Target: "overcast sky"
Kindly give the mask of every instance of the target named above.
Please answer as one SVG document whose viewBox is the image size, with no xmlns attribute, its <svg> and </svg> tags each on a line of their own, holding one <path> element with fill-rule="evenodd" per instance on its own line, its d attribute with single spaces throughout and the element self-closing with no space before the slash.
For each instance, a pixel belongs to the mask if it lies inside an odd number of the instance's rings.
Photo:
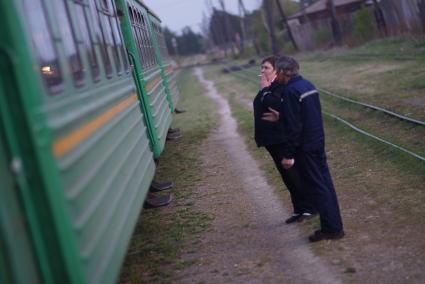
<svg viewBox="0 0 425 284">
<path fill-rule="evenodd" d="M 155 12 L 160 18 L 163 24 L 172 30 L 178 32 L 180 32 L 183 27 L 190 26 L 194 31 L 199 32 L 200 30 L 199 24 L 201 23 L 203 11 L 207 16 L 209 13 L 206 0 L 143 0 L 143 2 Z M 224 0 L 226 11 L 236 14 L 238 13 L 238 0 Z M 247 10 L 250 11 L 259 7 L 261 3 L 261 0 L 242 0 Z M 220 5 L 218 0 L 211 0 L 211 2 L 217 9 Z"/>
</svg>

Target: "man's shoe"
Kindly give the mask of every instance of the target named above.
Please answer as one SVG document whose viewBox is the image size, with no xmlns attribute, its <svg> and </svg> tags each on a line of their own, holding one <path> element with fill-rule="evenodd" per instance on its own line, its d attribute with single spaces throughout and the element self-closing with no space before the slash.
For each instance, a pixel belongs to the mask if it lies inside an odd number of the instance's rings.
<svg viewBox="0 0 425 284">
<path fill-rule="evenodd" d="M 152 193 L 148 193 L 148 195 L 145 200 L 144 204 L 144 208 L 147 209 L 157 208 L 159 207 L 168 205 L 172 200 L 172 196 L 171 194 L 165 195 L 156 195 Z"/>
<path fill-rule="evenodd" d="M 169 128 L 168 131 L 168 133 L 172 134 L 175 133 L 179 132 L 180 134 L 180 128 Z"/>
<path fill-rule="evenodd" d="M 302 214 L 293 214 L 291 217 L 286 220 L 285 221 L 286 224 L 294 223 L 295 222 L 300 218 L 301 218 Z"/>
<path fill-rule="evenodd" d="M 170 182 L 158 183 L 153 181 L 150 186 L 149 192 L 159 192 L 165 190 L 171 189 L 174 186 L 172 182 Z"/>
<path fill-rule="evenodd" d="M 297 222 L 301 222 L 309 220 L 313 218 L 318 214 L 314 213 L 308 213 L 306 212 L 302 214 L 297 220 Z"/>
<path fill-rule="evenodd" d="M 180 138 L 181 136 L 180 132 L 177 132 L 173 133 L 167 133 L 166 138 L 167 141 L 174 140 Z"/>
<path fill-rule="evenodd" d="M 174 110 L 176 114 L 178 114 L 186 112 L 186 110 L 185 109 L 181 109 L 175 108 Z"/>
<path fill-rule="evenodd" d="M 344 231 L 342 230 L 338 232 L 326 233 L 328 232 L 322 232 L 321 230 L 317 230 L 313 235 L 309 236 L 309 241 L 312 242 L 317 242 L 323 240 L 335 240 L 343 238 L 345 235 Z"/>
</svg>

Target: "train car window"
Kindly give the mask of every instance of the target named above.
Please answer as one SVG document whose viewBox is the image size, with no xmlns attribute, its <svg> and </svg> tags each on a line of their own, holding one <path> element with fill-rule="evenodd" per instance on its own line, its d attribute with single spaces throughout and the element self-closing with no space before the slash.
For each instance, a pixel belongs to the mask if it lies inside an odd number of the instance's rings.
<svg viewBox="0 0 425 284">
<path fill-rule="evenodd" d="M 137 13 L 135 9 L 131 8 L 129 8 L 131 13 L 130 12 L 131 18 L 131 22 L 134 39 L 135 39 L 136 43 L 137 50 L 141 59 L 143 58 L 143 54 L 142 50 L 140 46 L 141 40 L 137 25 Z M 142 69 L 143 67 L 143 62 L 142 64 Z"/>
<path fill-rule="evenodd" d="M 39 65 L 39 69 L 43 79 L 51 94 L 55 94 L 62 90 L 62 74 L 61 74 L 57 52 L 54 45 L 47 21 L 45 12 L 45 8 L 43 4 L 40 0 L 25 0 L 23 2 L 25 14 L 28 21 L 28 25 L 31 30 L 31 35 Z"/>
<path fill-rule="evenodd" d="M 94 45 L 93 39 L 89 33 L 90 28 L 87 14 L 88 12 L 89 6 L 81 0 L 75 0 L 75 7 L 77 22 L 77 27 L 79 28 L 82 38 L 84 46 L 90 66 L 92 74 L 93 80 L 95 81 L 99 80 L 100 70 L 96 55 L 96 51 Z"/>
<path fill-rule="evenodd" d="M 112 56 L 113 56 L 117 71 L 117 73 L 121 73 L 121 62 L 119 54 L 119 50 L 116 44 L 116 40 L 112 29 L 112 25 L 111 18 L 115 15 L 111 10 L 111 6 L 108 5 L 110 0 L 102 0 L 101 5 L 98 9 L 98 12 L 105 41 L 108 49 L 111 50 Z"/>
<path fill-rule="evenodd" d="M 65 53 L 65 54 L 68 59 L 73 77 L 76 86 L 82 86 L 84 78 L 84 70 L 80 55 L 76 44 L 75 37 L 75 33 L 71 25 L 68 8 L 63 1 L 54 1 L 54 6 L 55 16 L 58 22 L 59 29 L 61 34 L 61 38 Z"/>
<path fill-rule="evenodd" d="M 121 53 L 121 57 L 123 61 L 123 66 L 125 71 L 128 72 L 129 70 L 129 66 L 127 53 L 125 48 L 122 33 L 120 27 L 118 15 L 118 11 L 115 5 L 114 1 L 112 1 L 112 8 L 114 12 L 115 15 L 113 21 L 113 28 L 115 35 L 116 33 L 117 43 L 118 47 Z"/>
<path fill-rule="evenodd" d="M 146 25 L 145 28 L 146 32 L 149 36 L 148 39 L 148 47 L 150 51 L 150 54 L 151 66 L 153 66 L 157 63 L 156 58 L 154 46 L 153 44 L 153 40 L 152 36 L 149 35 L 149 31 L 148 30 Z"/>
<path fill-rule="evenodd" d="M 148 50 L 147 52 L 145 41 L 146 43 L 146 38 L 144 34 L 141 22 L 141 15 L 140 11 L 137 11 L 136 14 L 136 29 L 139 35 L 139 47 L 142 55 L 141 59 L 142 61 L 142 65 L 143 69 L 145 69 L 149 67 L 148 56 Z"/>
<path fill-rule="evenodd" d="M 108 19 L 109 27 L 110 28 L 113 42 L 113 51 L 118 74 L 121 74 L 122 70 L 120 55 L 120 46 L 122 46 L 121 39 L 119 35 L 119 30 L 117 29 L 116 20 L 117 17 L 116 12 L 112 4 L 112 2 L 108 1 L 110 5 L 109 8 L 109 12 L 105 13 L 105 17 L 109 18 Z"/>
<path fill-rule="evenodd" d="M 108 79 L 112 77 L 112 66 L 111 62 L 105 41 L 104 33 L 101 27 L 101 22 L 99 14 L 98 14 L 96 1 L 89 1 L 90 5 L 91 16 L 93 17 L 94 27 L 97 42 L 100 48 L 101 54 L 102 59 L 105 70 L 105 74 Z"/>
<path fill-rule="evenodd" d="M 146 51 L 147 54 L 146 59 L 147 63 L 147 67 L 149 67 L 153 66 L 153 56 L 152 49 L 150 45 L 150 37 L 147 28 L 144 16 L 141 14 L 140 13 L 141 25 L 141 29 L 144 36 L 144 47 Z"/>
<path fill-rule="evenodd" d="M 135 39 L 136 43 L 137 50 L 139 54 L 140 57 L 141 55 L 138 45 L 138 37 L 135 29 L 134 20 L 134 14 L 133 9 L 129 6 L 128 5 L 128 9 L 130 20 L 132 30 L 133 38 Z"/>
<path fill-rule="evenodd" d="M 148 56 L 147 51 L 145 47 L 145 35 L 144 35 L 141 23 L 140 11 L 137 11 L 136 16 L 136 25 L 137 31 L 139 35 L 139 41 L 140 39 L 139 45 L 140 51 L 141 49 L 142 57 L 141 57 L 143 69 L 146 69 L 148 66 L 148 62 L 147 60 Z"/>
</svg>

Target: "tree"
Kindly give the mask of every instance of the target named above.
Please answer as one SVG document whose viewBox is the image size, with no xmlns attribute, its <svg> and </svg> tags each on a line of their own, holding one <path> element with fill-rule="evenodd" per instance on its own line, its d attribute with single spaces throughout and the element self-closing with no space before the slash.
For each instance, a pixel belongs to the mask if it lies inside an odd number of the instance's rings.
<svg viewBox="0 0 425 284">
<path fill-rule="evenodd" d="M 335 44 L 340 45 L 342 40 L 342 34 L 341 29 L 336 16 L 336 11 L 334 3 L 334 0 L 327 0 L 327 5 L 331 16 L 331 20 L 332 32 Z"/>
<path fill-rule="evenodd" d="M 202 36 L 193 32 L 190 27 L 184 27 L 180 36 L 170 30 L 165 26 L 164 31 L 165 42 L 170 55 L 187 55 L 198 54 L 204 52 L 204 49 L 202 44 L 203 40 Z M 175 48 L 173 42 L 173 38 L 177 44 L 177 51 Z"/>
<path fill-rule="evenodd" d="M 275 31 L 274 21 L 273 12 L 273 4 L 272 0 L 263 0 L 263 7 L 265 15 L 267 28 L 269 37 L 270 45 L 273 54 L 277 55 L 278 53 L 279 55 L 279 50 L 276 38 Z"/>
<path fill-rule="evenodd" d="M 381 36 L 387 36 L 388 34 L 388 33 L 385 20 L 382 9 L 381 9 L 377 0 L 373 0 L 374 9 L 374 13 L 377 25 L 379 31 Z"/>
<path fill-rule="evenodd" d="M 419 0 L 418 4 L 419 16 L 421 20 L 423 32 L 425 32 L 425 0 Z"/>
<path fill-rule="evenodd" d="M 279 0 L 276 0 L 276 5 L 277 3 L 279 14 L 280 12 L 281 20 L 283 25 L 286 29 L 288 33 L 288 36 L 293 45 L 294 49 L 297 51 L 299 50 L 298 46 L 294 38 L 290 27 L 287 21 L 287 19 L 281 4 Z"/>
</svg>

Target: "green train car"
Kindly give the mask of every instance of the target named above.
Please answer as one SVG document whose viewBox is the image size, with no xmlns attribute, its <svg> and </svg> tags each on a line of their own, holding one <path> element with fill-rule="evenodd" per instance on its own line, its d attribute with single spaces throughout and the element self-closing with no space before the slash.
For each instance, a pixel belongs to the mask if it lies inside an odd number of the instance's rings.
<svg viewBox="0 0 425 284">
<path fill-rule="evenodd" d="M 159 19 L 141 0 L 2 0 L 0 6 L 0 283 L 115 283 L 130 239 L 155 171 L 154 159 L 160 157 L 178 96 L 175 78 L 165 46 Z"/>
</svg>

